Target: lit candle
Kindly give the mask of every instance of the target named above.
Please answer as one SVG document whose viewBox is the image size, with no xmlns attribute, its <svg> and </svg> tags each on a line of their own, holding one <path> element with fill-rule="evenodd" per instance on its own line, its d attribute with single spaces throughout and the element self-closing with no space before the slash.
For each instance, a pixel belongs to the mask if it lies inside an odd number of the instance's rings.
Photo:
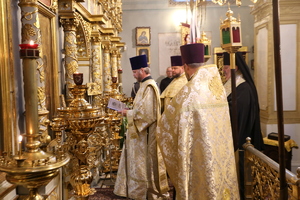
<svg viewBox="0 0 300 200">
<path fill-rule="evenodd" d="M 22 140 L 23 138 L 21 134 L 18 139 L 19 139 L 19 157 L 21 157 L 22 153 Z"/>
<path fill-rule="evenodd" d="M 39 56 L 38 44 L 35 44 L 34 41 L 30 41 L 29 43 L 25 44 L 21 44 L 19 45 L 21 49 L 20 51 L 20 55 L 21 57 L 30 56 L 30 57 L 35 56 L 35 57 Z"/>
<path fill-rule="evenodd" d="M 38 48 L 38 44 L 35 44 L 34 41 L 31 40 L 28 44 L 22 44 L 18 45 L 22 48 L 20 49 L 37 49 Z"/>
</svg>

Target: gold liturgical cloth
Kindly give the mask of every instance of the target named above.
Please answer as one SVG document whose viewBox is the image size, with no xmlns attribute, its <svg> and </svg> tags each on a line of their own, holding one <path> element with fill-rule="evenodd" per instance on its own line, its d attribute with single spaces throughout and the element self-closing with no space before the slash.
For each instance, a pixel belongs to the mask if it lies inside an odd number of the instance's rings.
<svg viewBox="0 0 300 200">
<path fill-rule="evenodd" d="M 185 74 L 186 73 L 182 73 L 178 78 L 174 78 L 172 81 L 163 92 L 160 97 L 162 100 L 161 99 L 162 104 L 162 108 L 165 109 L 169 104 L 169 103 L 173 97 L 177 94 L 184 85 L 188 82 L 186 77 Z"/>
<path fill-rule="evenodd" d="M 158 124 L 157 133 L 157 140 L 163 156 L 171 181 L 174 185 L 176 190 L 176 198 L 180 200 L 192 199 L 211 200 L 216 200 L 225 199 L 236 200 L 240 198 L 239 194 L 234 153 L 229 112 L 228 104 L 225 91 L 216 65 L 207 65 L 199 68 L 188 83 L 182 88 L 172 100 L 164 112 Z"/>
<path fill-rule="evenodd" d="M 289 152 L 293 149 L 291 148 L 295 148 L 298 149 L 298 145 L 297 144 L 294 140 L 291 139 L 287 141 L 284 143 L 285 149 L 286 149 L 288 153 Z M 263 138 L 263 140 L 265 145 L 275 146 L 279 146 L 279 142 L 276 140 L 269 139 L 267 137 Z"/>
<path fill-rule="evenodd" d="M 126 196 L 126 180 L 128 185 L 128 193 L 130 198 L 135 199 L 146 199 L 146 194 L 160 193 L 166 193 L 168 190 L 168 186 L 165 166 L 163 162 L 161 154 L 157 146 L 155 131 L 160 114 L 160 109 L 159 92 L 156 83 L 152 78 L 141 83 L 139 90 L 133 102 L 133 109 L 127 111 L 128 128 L 126 134 L 126 138 L 127 154 L 124 148 L 123 148 L 118 171 L 117 178 L 115 186 L 114 193 L 120 196 Z M 126 173 L 126 168 L 127 170 L 127 176 Z"/>
</svg>

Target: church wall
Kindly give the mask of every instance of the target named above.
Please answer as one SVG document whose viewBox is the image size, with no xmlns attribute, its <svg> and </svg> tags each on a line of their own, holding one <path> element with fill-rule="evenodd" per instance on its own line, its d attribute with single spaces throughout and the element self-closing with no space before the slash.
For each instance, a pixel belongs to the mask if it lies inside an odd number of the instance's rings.
<svg viewBox="0 0 300 200">
<path fill-rule="evenodd" d="M 181 6 L 169 7 L 166 1 L 155 6 L 152 1 L 146 1 L 144 0 L 135 2 L 127 0 L 123 1 L 123 32 L 119 33 L 126 45 L 126 50 L 122 53 L 123 81 L 124 92 L 128 97 L 130 94 L 132 85 L 135 81 L 132 75 L 129 59 L 131 57 L 136 56 L 135 33 L 135 27 L 149 26 L 151 29 L 151 41 L 150 50 L 151 60 L 150 65 L 153 78 L 159 83 L 163 76 L 159 72 L 159 51 L 158 34 L 163 33 L 173 33 L 177 32 L 180 33 L 180 22 L 186 22 L 186 6 Z M 212 41 L 212 53 L 214 47 L 220 47 L 219 31 L 220 23 L 220 19 L 225 19 L 228 6 L 217 6 L 212 6 L 201 7 L 203 20 L 202 24 L 201 31 L 205 31 Z M 253 44 L 253 17 L 250 13 L 250 7 L 245 3 L 250 3 L 246 1 L 240 8 L 234 5 L 230 6 L 234 13 L 234 17 L 238 18 L 240 16 L 242 23 L 243 46 L 247 46 L 249 51 L 248 64 L 253 57 L 253 53 L 251 51 Z M 214 62 L 213 56 L 208 62 L 210 64 Z M 175 16 L 181 20 L 174 21 Z M 170 57 L 164 59 L 170 60 Z"/>
<path fill-rule="evenodd" d="M 284 127 L 285 135 L 289 135 L 299 146 L 300 136 L 299 134 L 298 134 L 300 130 L 300 124 L 285 124 Z M 293 148 L 292 151 L 292 156 L 291 171 L 296 174 L 297 174 L 297 169 L 300 165 L 300 154 L 298 149 Z M 262 128 L 268 133 L 272 133 L 273 132 L 278 133 L 278 129 L 277 124 L 264 124 Z"/>
<path fill-rule="evenodd" d="M 299 18 L 300 14 L 299 9 L 300 4 L 299 1 L 289 0 L 280 1 L 280 39 L 281 61 L 282 95 L 284 126 L 284 134 L 290 136 L 299 146 L 300 140 L 299 132 L 300 122 L 299 96 L 300 83 L 299 78 L 300 72 L 298 68 L 300 58 L 299 55 L 299 45 L 300 39 L 299 32 L 300 28 L 299 23 L 300 23 Z M 261 111 L 261 116 L 262 130 L 265 136 L 272 132 L 278 133 L 277 116 L 276 91 L 274 53 L 272 10 L 272 1 L 268 1 L 266 2 L 258 2 L 255 6 L 252 13 L 254 17 L 254 44 L 255 60 L 254 64 L 255 68 L 255 81 L 256 85 L 259 85 L 258 90 L 259 99 Z M 297 169 L 300 165 L 300 155 L 299 150 L 293 148 L 292 166 L 292 170 L 295 174 Z"/>
</svg>

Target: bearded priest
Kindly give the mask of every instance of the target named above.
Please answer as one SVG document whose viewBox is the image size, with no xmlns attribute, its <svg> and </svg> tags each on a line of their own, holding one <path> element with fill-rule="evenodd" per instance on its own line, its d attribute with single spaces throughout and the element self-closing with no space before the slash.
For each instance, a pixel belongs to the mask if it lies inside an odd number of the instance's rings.
<svg viewBox="0 0 300 200">
<path fill-rule="evenodd" d="M 160 100 L 160 93 L 156 83 L 151 76 L 150 69 L 147 64 L 147 59 L 145 55 L 142 55 L 130 58 L 130 61 L 134 78 L 140 83 L 140 87 L 133 102 L 133 107 L 130 111 L 125 109 L 121 111 L 122 115 L 127 117 L 128 122 L 128 126 L 125 143 L 123 147 L 114 190 L 114 194 L 121 196 L 128 197 L 132 199 L 160 199 L 165 198 L 168 194 L 168 185 L 165 166 L 163 162 L 161 154 L 157 146 L 155 131 L 157 126 L 157 121 L 160 117 L 160 111 L 161 107 Z"/>
</svg>

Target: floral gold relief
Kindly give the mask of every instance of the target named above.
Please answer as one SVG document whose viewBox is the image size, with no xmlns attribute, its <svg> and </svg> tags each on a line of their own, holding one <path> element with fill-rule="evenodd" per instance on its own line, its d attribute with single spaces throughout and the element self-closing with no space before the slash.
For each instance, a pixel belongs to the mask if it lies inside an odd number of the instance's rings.
<svg viewBox="0 0 300 200">
<path fill-rule="evenodd" d="M 279 164 L 271 159 L 267 156 L 261 152 L 254 148 L 254 146 L 250 143 L 251 139 L 247 137 L 247 142 L 242 146 L 245 150 L 245 173 L 245 190 L 245 194 L 247 198 L 256 199 L 280 199 L 280 183 Z M 296 175 L 286 169 L 285 172 L 286 180 L 288 187 L 288 195 L 290 200 L 294 200 L 298 199 L 300 191 L 299 184 L 300 179 L 299 178 L 300 171 L 298 169 Z"/>
<path fill-rule="evenodd" d="M 36 35 L 36 31 L 35 30 L 31 24 L 26 24 L 23 26 L 22 33 L 22 37 L 24 40 L 25 41 L 29 41 L 31 38 L 32 37 Z"/>
<path fill-rule="evenodd" d="M 69 90 L 73 84 L 73 73 L 77 71 L 78 67 L 77 51 L 77 47 L 76 28 L 79 24 L 78 20 L 74 18 L 67 18 L 65 19 L 61 19 L 60 21 L 63 26 L 64 30 L 65 44 L 64 43 L 65 53 L 65 61 L 66 75 L 66 79 L 67 87 L 66 96 L 68 100 L 73 98 L 73 97 Z"/>
<path fill-rule="evenodd" d="M 101 94 L 103 92 L 102 89 L 102 75 L 101 58 L 101 51 L 100 40 L 100 36 L 96 37 L 93 37 L 92 40 L 92 54 L 91 52 L 92 58 L 92 74 L 93 82 L 97 84 L 98 87 L 96 88 L 100 91 L 95 91 L 98 93 L 96 94 Z"/>
</svg>

